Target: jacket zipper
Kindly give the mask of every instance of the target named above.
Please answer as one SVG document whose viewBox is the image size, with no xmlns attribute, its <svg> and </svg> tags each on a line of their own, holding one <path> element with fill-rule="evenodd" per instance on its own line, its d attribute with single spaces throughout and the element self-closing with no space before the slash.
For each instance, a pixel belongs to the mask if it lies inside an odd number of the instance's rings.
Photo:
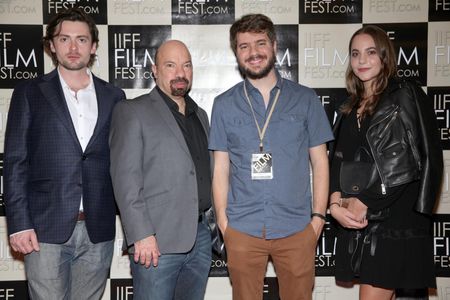
<svg viewBox="0 0 450 300">
<path fill-rule="evenodd" d="M 422 169 L 420 157 L 415 145 L 413 142 L 413 139 L 412 134 L 410 130 L 407 130 L 407 134 L 410 146 L 419 169 L 420 170 Z"/>
<path fill-rule="evenodd" d="M 389 114 L 377 123 L 371 125 L 368 129 L 366 133 L 366 139 L 369 143 L 368 142 L 372 155 L 372 156 L 375 162 L 375 165 L 379 174 L 381 181 L 381 185 L 382 195 L 386 195 L 386 189 L 385 180 L 383 175 L 380 170 L 379 165 L 379 164 L 376 160 L 376 156 L 374 155 L 374 151 L 368 137 L 370 130 L 376 125 L 391 117 L 392 113 L 394 115 L 389 122 L 388 122 L 379 136 L 380 137 L 383 135 L 390 125 L 396 118 L 398 111 L 399 106 L 397 104 L 391 113 L 390 111 Z"/>
<path fill-rule="evenodd" d="M 386 125 L 383 130 L 379 135 L 379 138 L 381 138 L 385 133 L 390 126 L 395 120 L 397 118 L 398 110 L 395 110 L 391 119 Z"/>
</svg>

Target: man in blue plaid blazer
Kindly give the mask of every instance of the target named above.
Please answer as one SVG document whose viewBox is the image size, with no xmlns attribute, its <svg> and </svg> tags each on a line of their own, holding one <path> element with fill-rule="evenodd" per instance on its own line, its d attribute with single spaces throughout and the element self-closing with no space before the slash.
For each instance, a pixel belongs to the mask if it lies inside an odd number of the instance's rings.
<svg viewBox="0 0 450 300">
<path fill-rule="evenodd" d="M 4 192 L 8 230 L 12 249 L 25 255 L 25 267 L 31 299 L 99 299 L 103 293 L 112 257 L 115 232 L 115 206 L 109 170 L 110 166 L 108 140 L 111 112 L 116 102 L 125 98 L 123 91 L 96 77 L 88 70 L 94 61 L 98 38 L 98 30 L 93 20 L 78 9 L 71 9 L 58 15 L 49 22 L 44 40 L 44 48 L 52 57 L 57 69 L 39 78 L 19 83 L 14 90 L 11 101 L 5 139 L 4 168 Z"/>
</svg>

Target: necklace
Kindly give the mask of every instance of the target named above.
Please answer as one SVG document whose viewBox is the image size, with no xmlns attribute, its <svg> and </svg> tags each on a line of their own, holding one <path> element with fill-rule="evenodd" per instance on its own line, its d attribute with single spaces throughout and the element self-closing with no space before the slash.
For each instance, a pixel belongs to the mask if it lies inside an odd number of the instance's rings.
<svg viewBox="0 0 450 300">
<path fill-rule="evenodd" d="M 363 116 L 361 113 L 357 112 L 356 115 L 357 122 L 358 132 L 361 128 L 361 127 Z"/>
</svg>

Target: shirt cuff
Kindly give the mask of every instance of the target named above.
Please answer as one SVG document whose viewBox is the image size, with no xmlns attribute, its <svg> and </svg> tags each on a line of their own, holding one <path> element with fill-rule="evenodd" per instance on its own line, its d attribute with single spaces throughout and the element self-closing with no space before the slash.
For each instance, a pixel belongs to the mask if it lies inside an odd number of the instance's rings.
<svg viewBox="0 0 450 300">
<path fill-rule="evenodd" d="M 33 231 L 35 229 L 28 229 L 24 230 L 14 233 L 8 236 L 11 237 L 12 237 L 21 233 L 29 231 Z"/>
</svg>

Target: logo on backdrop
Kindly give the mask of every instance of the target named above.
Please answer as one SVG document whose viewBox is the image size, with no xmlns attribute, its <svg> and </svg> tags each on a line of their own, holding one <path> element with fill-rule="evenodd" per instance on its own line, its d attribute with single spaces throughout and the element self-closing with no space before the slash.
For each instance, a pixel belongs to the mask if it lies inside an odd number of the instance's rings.
<svg viewBox="0 0 450 300">
<path fill-rule="evenodd" d="M 432 1 L 429 1 L 429 21 L 450 21 L 450 2 L 447 0 L 436 0 Z"/>
<path fill-rule="evenodd" d="M 430 52 L 428 63 L 428 82 L 433 84 L 435 86 L 447 86 L 450 78 L 450 28 L 447 22 L 430 22 L 428 25 L 428 48 Z"/>
<path fill-rule="evenodd" d="M 324 228 L 318 240 L 316 251 L 315 260 L 316 276 L 334 276 L 335 254 L 335 250 L 337 230 L 337 225 L 336 224 L 330 215 L 327 216 L 327 221 L 324 226 Z"/>
<path fill-rule="evenodd" d="M 338 112 L 339 108 L 348 97 L 348 94 L 345 88 L 314 88 L 315 92 L 317 93 L 318 97 L 322 104 L 329 120 L 331 125 L 334 123 L 335 117 Z"/>
<path fill-rule="evenodd" d="M 73 7 L 78 7 L 91 16 L 97 24 L 107 24 L 107 1 L 99 0 L 43 0 L 43 15 L 44 23 L 47 24 L 51 18 L 60 12 Z"/>
<path fill-rule="evenodd" d="M 0 299 L 29 299 L 27 283 L 26 281 L 0 281 Z"/>
<path fill-rule="evenodd" d="M 269 15 L 273 18 L 276 17 L 281 18 L 285 21 L 289 22 L 284 22 L 282 23 L 297 23 L 297 10 L 295 5 L 295 1 L 288 1 L 266 0 L 239 0 L 236 6 L 241 6 L 240 8 L 243 15 L 247 14 L 256 13 L 260 13 L 264 14 Z M 287 20 L 295 20 L 291 22 Z M 295 18 L 290 17 L 295 15 Z"/>
<path fill-rule="evenodd" d="M 427 93 L 429 97 L 433 102 L 434 107 L 437 121 L 439 128 L 439 133 L 443 149 L 450 150 L 450 88 L 446 87 L 438 87 L 440 88 L 432 87 L 427 87 Z"/>
<path fill-rule="evenodd" d="M 129 300 L 133 299 L 133 290 L 132 279 L 110 279 L 110 299 L 119 300 Z"/>
<path fill-rule="evenodd" d="M 278 281 L 276 277 L 266 277 L 265 279 L 264 277 L 263 294 L 263 300 L 279 300 L 279 288 Z"/>
<path fill-rule="evenodd" d="M 235 18 L 235 0 L 172 0 L 172 24 L 230 24 L 234 22 Z"/>
<path fill-rule="evenodd" d="M 441 277 L 450 277 L 450 215 L 445 214 L 445 215 L 440 214 L 433 216 L 434 224 L 433 228 L 434 238 L 434 259 L 436 270 L 436 276 Z"/>
<path fill-rule="evenodd" d="M 169 14 L 168 9 L 165 8 L 163 0 L 154 0 L 150 1 L 146 0 L 135 0 L 131 1 L 127 0 L 120 1 L 116 0 L 109 2 L 109 10 L 112 15 L 116 15 L 126 19 L 128 19 L 131 17 L 142 16 L 151 17 L 156 15 L 160 15 Z M 115 22 L 111 22 L 111 19 L 109 19 L 109 23 L 118 24 Z M 120 24 L 127 24 L 129 23 L 120 22 Z M 133 22 L 133 20 L 130 20 L 127 22 Z M 159 24 L 153 22 L 151 24 Z M 138 24 L 137 22 L 132 24 Z"/>
<path fill-rule="evenodd" d="M 342 24 L 338 26 L 332 24 L 316 25 L 313 24 L 309 25 L 300 25 L 300 33 L 299 37 L 300 51 L 300 81 L 311 87 L 320 87 L 324 88 L 333 87 L 343 87 L 345 82 L 345 73 L 348 63 L 348 41 L 351 35 L 360 26 L 355 24 Z"/>
<path fill-rule="evenodd" d="M 9 245 L 8 240 L 8 235 L 6 222 L 6 218 L 2 217 L 0 220 L 0 237 L 1 235 L 0 244 L 0 299 L 2 299 L 1 295 L 2 291 L 2 280 L 25 280 L 24 263 L 24 259 L 23 255 L 12 251 Z M 14 299 L 29 299 L 27 298 L 18 297 Z"/>
<path fill-rule="evenodd" d="M 395 50 L 397 54 L 397 76 L 401 78 L 415 80 L 419 81 L 423 87 L 427 85 L 427 34 L 428 28 L 427 23 L 393 23 L 391 24 L 374 24 L 385 30 L 394 44 Z"/>
<path fill-rule="evenodd" d="M 108 26 L 108 40 L 109 62 L 109 82 L 121 88 L 139 88 L 146 89 L 154 86 L 154 81 L 151 75 L 151 65 L 154 64 L 154 56 L 156 51 L 160 44 L 170 38 L 171 34 L 171 26 L 167 25 L 149 25 L 145 26 Z"/>
<path fill-rule="evenodd" d="M 32 17 L 38 14 L 37 13 L 41 14 L 40 13 L 40 9 L 39 12 L 36 6 L 36 3 L 28 3 L 25 1 L 18 1 L 10 0 L 8 1 L 0 1 L 0 15 L 5 15 L 3 16 L 10 15 L 7 17 L 11 17 L 12 15 L 21 17 L 22 16 Z"/>
<path fill-rule="evenodd" d="M 220 255 L 219 255 L 213 251 L 212 255 L 211 266 L 209 274 L 209 277 L 225 277 L 229 276 L 227 268 L 227 264 L 226 255 L 224 252 Z"/>
<path fill-rule="evenodd" d="M 320 0 L 299 0 L 299 24 L 335 24 L 362 23 L 362 0 L 354 0 L 350 1 L 342 0 L 330 0 L 326 1 Z"/>
<path fill-rule="evenodd" d="M 41 41 L 42 35 L 42 25 L 0 25 L 0 43 L 1 47 L 0 58 L 0 88 L 13 88 L 21 80 L 35 78 L 43 74 L 43 49 Z M 26 35 L 26 39 L 22 38 Z"/>
<path fill-rule="evenodd" d="M 276 67 L 280 73 L 282 77 L 293 81 L 298 82 L 298 25 L 275 25 L 275 29 L 277 36 L 277 50 Z"/>
</svg>

